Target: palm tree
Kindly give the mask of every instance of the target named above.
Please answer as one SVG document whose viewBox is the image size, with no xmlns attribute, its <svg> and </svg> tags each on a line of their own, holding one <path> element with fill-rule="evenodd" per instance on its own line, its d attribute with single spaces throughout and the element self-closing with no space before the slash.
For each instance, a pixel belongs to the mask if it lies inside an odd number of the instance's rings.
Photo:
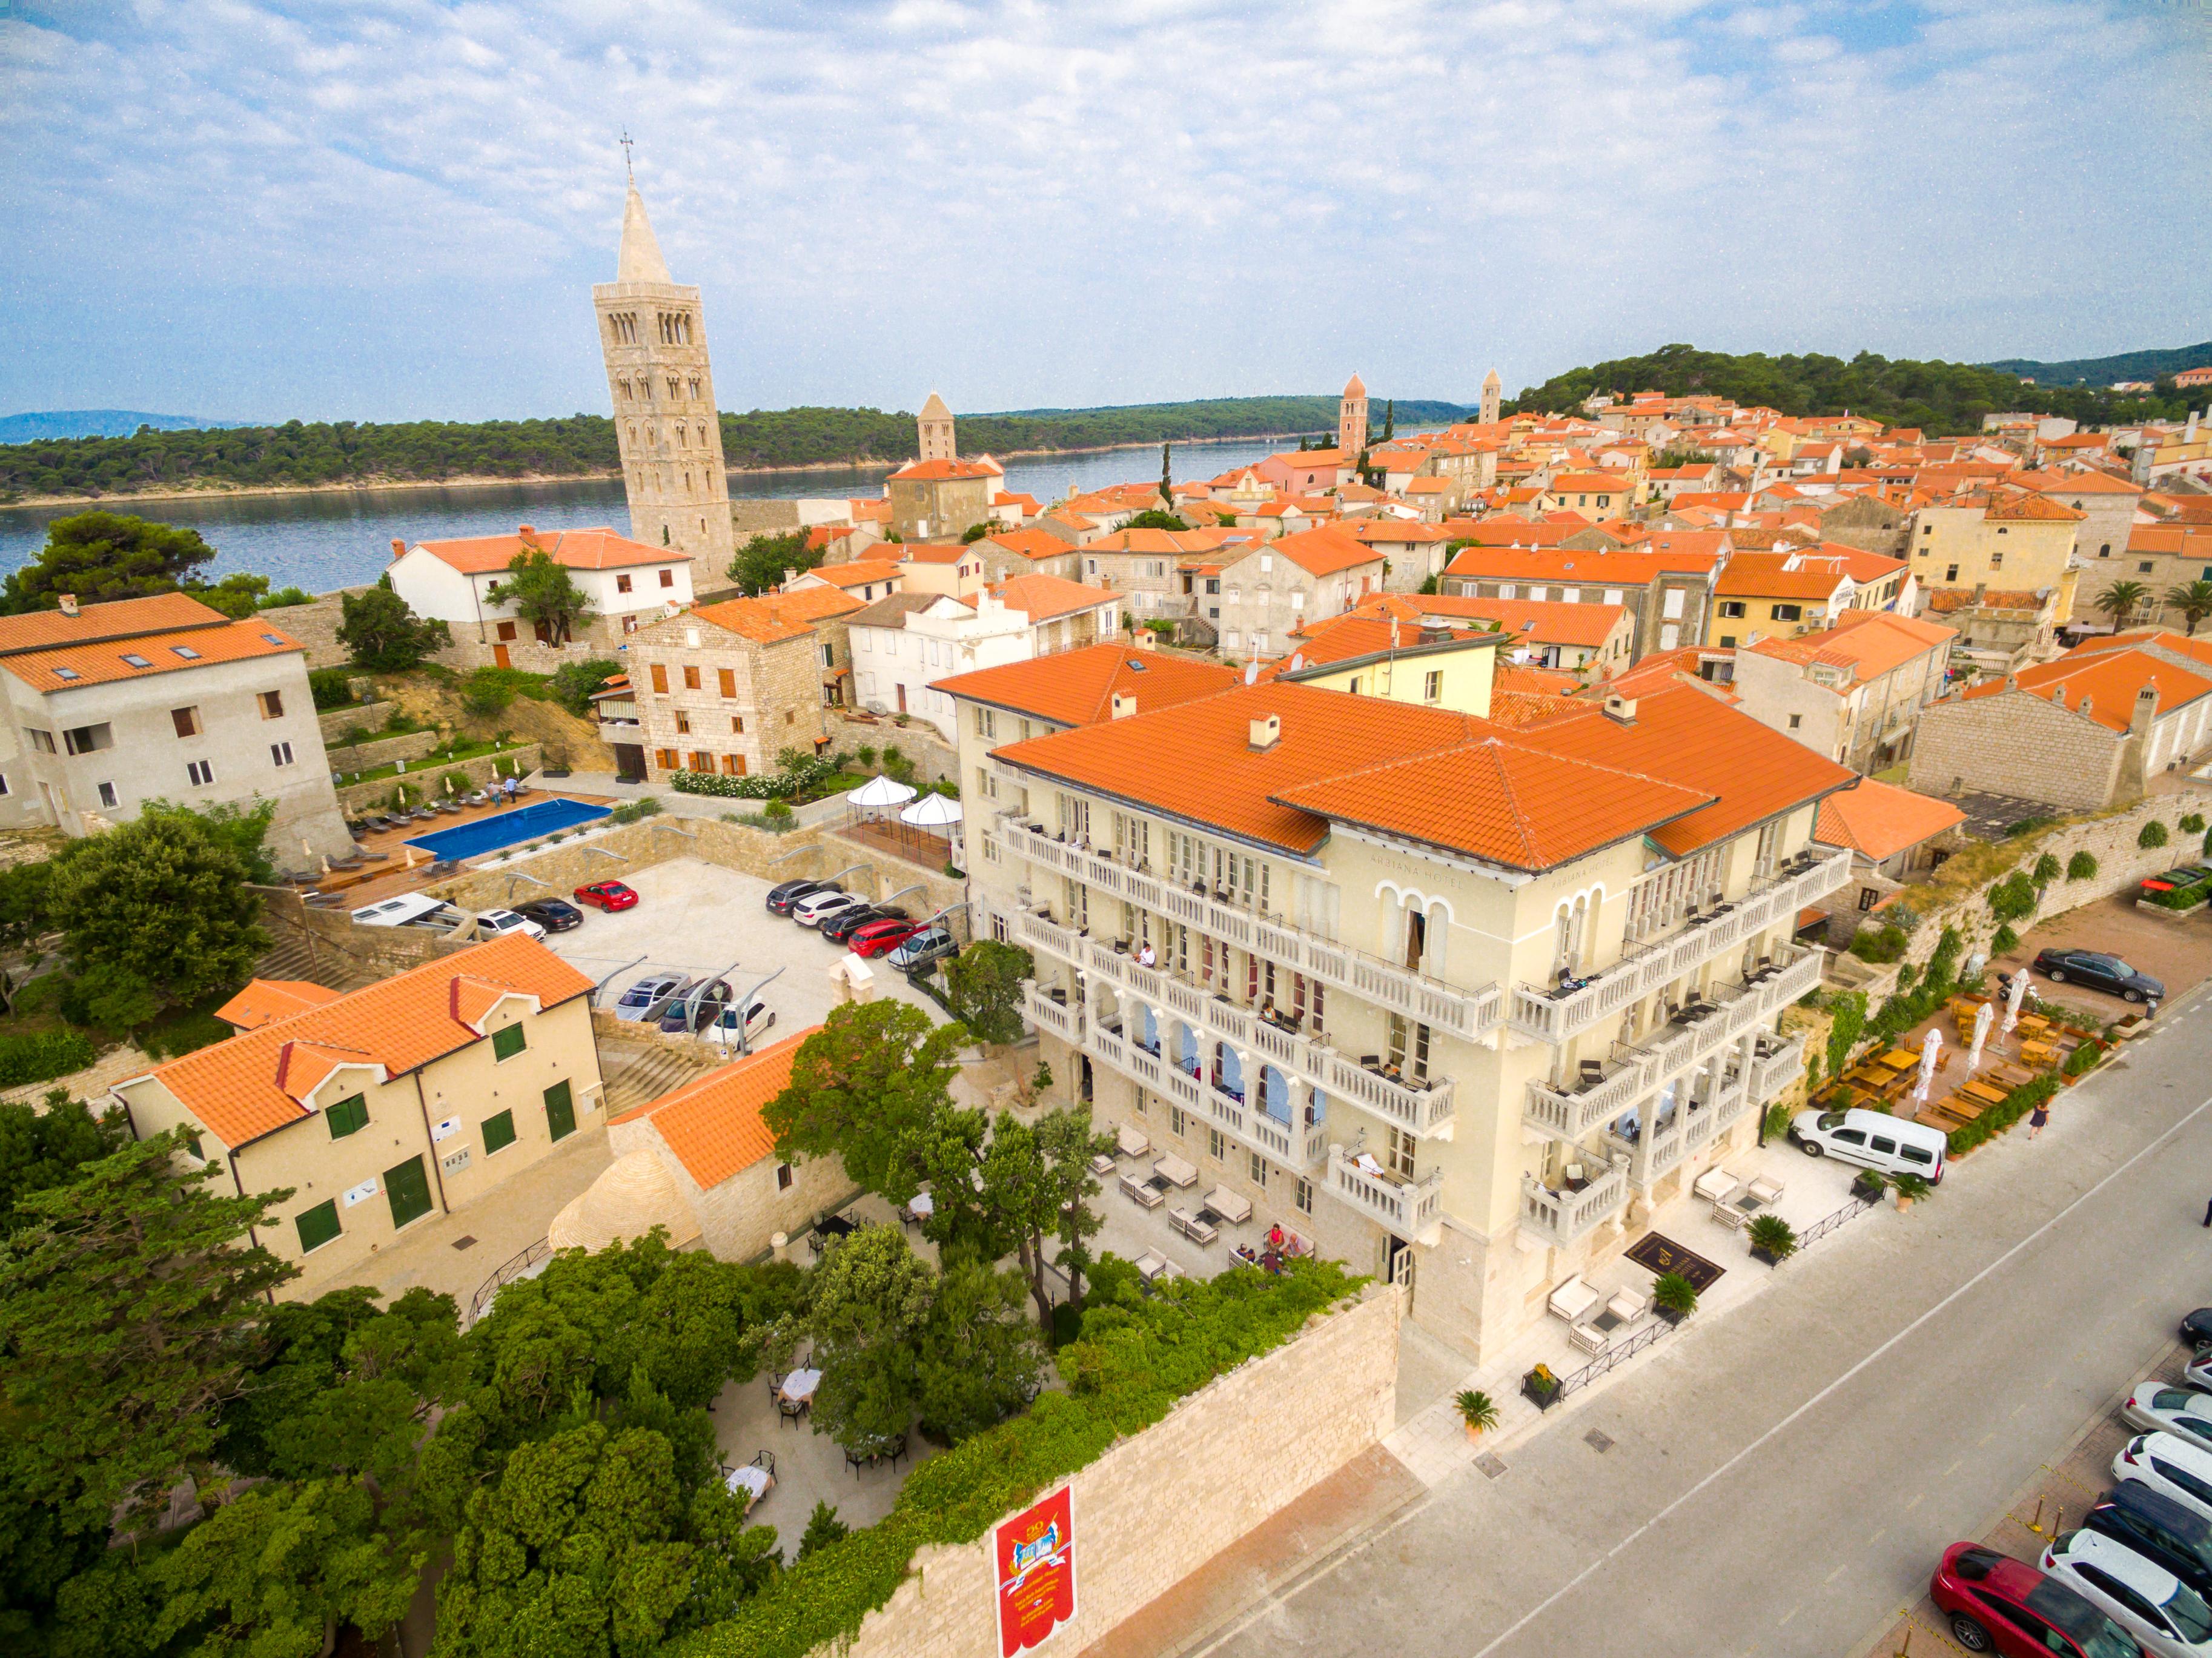
<svg viewBox="0 0 2212 1658">
<path fill-rule="evenodd" d="M 2096 607 L 2112 617 L 2116 631 L 2126 629 L 2136 610 L 2145 604 L 2149 592 L 2144 583 L 2131 580 L 2112 582 L 2095 600 Z"/>
<path fill-rule="evenodd" d="M 2212 616 L 2212 580 L 2200 580 L 2191 583 L 2177 585 L 2169 588 L 2165 596 L 2165 603 L 2176 610 L 2185 620 L 2187 635 L 2193 636 L 2196 626 Z"/>
</svg>

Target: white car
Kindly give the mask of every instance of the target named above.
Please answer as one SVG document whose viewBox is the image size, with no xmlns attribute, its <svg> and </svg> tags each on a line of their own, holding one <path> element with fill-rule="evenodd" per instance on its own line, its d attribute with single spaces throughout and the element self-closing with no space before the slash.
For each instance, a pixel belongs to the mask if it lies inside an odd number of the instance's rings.
<svg viewBox="0 0 2212 1658">
<path fill-rule="evenodd" d="M 2212 1446 L 2212 1394 L 2190 1389 L 2176 1388 L 2153 1380 L 2138 1385 L 2121 1408 L 2121 1415 L 2130 1425 L 2151 1432 L 2166 1431 L 2203 1445 Z"/>
<path fill-rule="evenodd" d="M 2212 1658 L 2212 1606 L 2170 1573 L 2110 1537 L 2084 1529 L 2063 1533 L 2045 1549 L 2041 1562 L 2043 1570 L 2062 1580 L 2136 1637 L 2148 1652 L 2160 1658 Z"/>
<path fill-rule="evenodd" d="M 538 923 L 512 910 L 501 908 L 481 912 L 477 917 L 477 930 L 480 937 L 487 940 L 518 933 L 542 941 L 546 936 L 544 928 Z"/>
<path fill-rule="evenodd" d="M 702 1035 L 711 1042 L 732 1049 L 755 1043 L 775 1023 L 775 1016 L 764 1001 L 755 999 L 747 1010 L 742 1043 L 739 1037 L 738 1012 L 734 1006 L 726 1007 Z"/>
<path fill-rule="evenodd" d="M 2162 1430 L 2136 1436 L 2116 1455 L 2112 1471 L 2115 1480 L 2142 1484 L 2212 1521 L 2212 1446 Z"/>
<path fill-rule="evenodd" d="M 824 920 L 841 911 L 866 904 L 866 901 L 856 895 L 840 891 L 824 891 L 803 897 L 791 910 L 791 918 L 803 926 L 818 927 Z"/>
<path fill-rule="evenodd" d="M 2212 1394 L 2212 1345 L 2198 1346 L 2185 1367 L 2182 1379 L 2185 1386 Z"/>
</svg>

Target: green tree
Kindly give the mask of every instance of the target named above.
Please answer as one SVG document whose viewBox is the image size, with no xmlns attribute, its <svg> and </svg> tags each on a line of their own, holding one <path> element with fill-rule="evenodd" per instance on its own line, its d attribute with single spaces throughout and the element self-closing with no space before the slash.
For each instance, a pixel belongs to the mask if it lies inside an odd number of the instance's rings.
<svg viewBox="0 0 2212 1658">
<path fill-rule="evenodd" d="M 2116 629 L 2124 630 L 2129 626 L 2135 614 L 2148 599 L 2148 589 L 2146 584 L 2133 580 L 2121 580 L 2110 584 L 2095 599 L 2096 608 L 2112 617 Z"/>
<path fill-rule="evenodd" d="M 823 1373 L 811 1412 L 817 1427 L 850 1448 L 876 1444 L 908 1430 L 920 1402 L 919 1345 L 936 1295 L 936 1274 L 908 1246 L 901 1229 L 866 1225 L 833 1246 L 808 1278 L 805 1309 L 787 1329 L 802 1329 L 812 1344 L 812 1364 Z"/>
<path fill-rule="evenodd" d="M 1014 1241 L 1014 1252 L 1034 1303 L 1041 1330 L 1050 1333 L 1053 1305 L 1047 1269 L 1054 1259 L 1049 1242 L 1062 1244 L 1058 1258 L 1070 1278 L 1070 1304 L 1081 1306 L 1083 1274 L 1089 1263 L 1087 1242 L 1101 1224 L 1087 1200 L 1101 1189 L 1089 1169 L 1089 1158 L 1107 1150 L 1106 1138 L 1091 1134 L 1089 1107 L 1073 1107 L 1048 1112 L 1032 1127 L 1007 1114 L 996 1119 L 980 1169 L 985 1199 Z"/>
<path fill-rule="evenodd" d="M 13 615 L 57 608 L 63 594 L 72 594 L 82 605 L 178 591 L 198 569 L 212 560 L 216 551 L 196 531 L 98 509 L 55 519 L 47 525 L 47 542 L 34 561 L 9 574 L 0 590 L 0 608 Z"/>
<path fill-rule="evenodd" d="M 1038 1388 L 1042 1356 L 1022 1303 L 1026 1285 L 1019 1272 L 999 1269 L 984 1260 L 957 1255 L 948 1260 L 936 1286 L 929 1315 L 917 1338 L 917 1406 L 924 1430 L 957 1443 L 1018 1412 Z"/>
<path fill-rule="evenodd" d="M 915 1170 L 904 1153 L 908 1139 L 947 1105 L 957 1052 L 969 1038 L 958 1023 L 933 1028 L 927 1016 L 908 1004 L 889 1000 L 843 1005 L 831 1011 L 822 1029 L 805 1040 L 794 1055 L 789 1084 L 761 1113 L 781 1151 L 805 1157 L 839 1156 L 854 1181 L 896 1203 L 908 1200 L 917 1189 Z"/>
<path fill-rule="evenodd" d="M 217 1164 L 185 1171 L 182 1136 L 173 1130 L 131 1145 L 82 1168 L 77 1181 L 18 1199 L 32 1224 L 9 1238 L 0 1259 L 0 1387 L 14 1414 L 10 1482 L 20 1499 L 52 1506 L 71 1529 L 105 1532 L 116 1513 L 132 1523 L 161 1508 L 175 1482 L 206 1472 L 218 1438 L 217 1414 L 244 1387 L 244 1358 L 265 1296 L 296 1272 L 258 1245 L 240 1246 L 289 1191 L 244 1198 L 212 1194 Z"/>
<path fill-rule="evenodd" d="M 850 1528 L 837 1519 L 837 1509 L 821 1498 L 816 1503 L 800 1540 L 796 1558 L 800 1560 L 848 1535 Z"/>
<path fill-rule="evenodd" d="M 264 604 L 270 586 L 268 577 L 246 573 L 232 573 L 210 586 L 186 586 L 192 597 L 236 620 L 250 617 Z"/>
<path fill-rule="evenodd" d="M 1149 529 L 1177 531 L 1187 531 L 1190 526 L 1182 517 L 1170 511 L 1158 509 L 1148 509 L 1134 515 L 1124 527 L 1130 529 Z"/>
<path fill-rule="evenodd" d="M 341 622 L 336 635 L 358 665 L 379 671 L 398 671 L 415 666 L 437 649 L 452 645 L 449 628 L 443 620 L 419 618 L 392 589 L 387 574 L 374 587 L 341 597 Z"/>
<path fill-rule="evenodd" d="M 65 847 L 54 861 L 48 902 L 64 930 L 64 952 L 92 993 L 94 1015 L 112 1027 L 139 1023 L 164 1003 L 184 1004 L 245 981 L 270 939 L 258 924 L 261 902 L 247 885 L 250 872 L 230 837 L 196 813 L 159 810 Z"/>
<path fill-rule="evenodd" d="M 1392 440 L 1395 432 L 1395 400 L 1386 400 L 1386 416 L 1381 441 L 1387 443 Z"/>
<path fill-rule="evenodd" d="M 70 1183 L 82 1167 L 114 1154 L 129 1139 L 128 1128 L 120 1107 L 111 1106 L 96 1119 L 84 1102 L 70 1100 L 64 1091 L 57 1089 L 49 1093 L 42 1108 L 22 1104 L 0 1104 L 0 1237 L 10 1236 L 29 1220 L 18 1206 L 23 1197 Z"/>
<path fill-rule="evenodd" d="M 592 697 L 604 687 L 607 680 L 625 671 L 621 663 L 608 659 L 593 659 L 586 662 L 564 664 L 552 674 L 553 699 L 570 713 L 583 717 L 592 714 Z"/>
<path fill-rule="evenodd" d="M 726 574 L 747 595 L 755 596 L 780 588 L 788 570 L 804 573 L 821 564 L 824 549 L 808 550 L 806 531 L 796 529 L 779 535 L 757 534 L 738 548 Z"/>
<path fill-rule="evenodd" d="M 1030 951 L 988 938 L 975 940 L 945 966 L 947 994 L 952 1013 L 980 1042 L 1005 1045 L 1021 1040 L 1023 985 L 1035 975 Z"/>
<path fill-rule="evenodd" d="M 554 647 L 566 645 L 574 630 L 593 615 L 586 594 L 575 584 L 568 568 L 542 550 L 532 547 L 517 554 L 507 564 L 508 581 L 492 584 L 486 591 L 486 599 L 495 604 L 511 604 L 520 617 Z"/>
<path fill-rule="evenodd" d="M 2212 580 L 2199 580 L 2192 582 L 2171 586 L 2165 595 L 2165 603 L 2174 609 L 2184 619 L 2187 635 L 2192 637 L 2197 626 L 2212 616 Z"/>
<path fill-rule="evenodd" d="M 1171 513 L 1175 504 L 1171 477 L 1171 445 L 1163 442 L 1162 450 L 1161 477 L 1158 493 L 1164 508 Z"/>
</svg>

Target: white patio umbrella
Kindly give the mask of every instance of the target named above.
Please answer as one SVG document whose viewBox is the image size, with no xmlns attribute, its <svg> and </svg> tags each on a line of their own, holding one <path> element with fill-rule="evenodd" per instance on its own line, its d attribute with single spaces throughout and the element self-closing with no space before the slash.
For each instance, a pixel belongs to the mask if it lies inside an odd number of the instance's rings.
<svg viewBox="0 0 2212 1658">
<path fill-rule="evenodd" d="M 900 813 L 901 821 L 913 826 L 925 828 L 940 828 L 959 823 L 963 818 L 959 801 L 941 795 L 933 794 L 922 798 Z"/>
<path fill-rule="evenodd" d="M 1931 1028 L 1925 1035 L 1914 1097 L 1924 1102 L 1929 1096 L 1942 1044 L 1941 1033 Z"/>
<path fill-rule="evenodd" d="M 1984 1002 L 1977 1011 L 1972 1031 L 1969 1063 L 1970 1072 L 1978 1067 L 1987 1038 L 1996 1017 L 1994 1003 Z"/>
<path fill-rule="evenodd" d="M 913 787 L 897 782 L 886 776 L 879 775 L 848 795 L 848 805 L 869 808 L 885 808 L 901 805 L 915 798 L 916 792 Z"/>
<path fill-rule="evenodd" d="M 2028 973 L 2023 967 L 2013 977 L 2008 990 L 2002 1029 L 2008 1035 L 2014 1029 L 2019 1017 L 2027 987 Z"/>
</svg>

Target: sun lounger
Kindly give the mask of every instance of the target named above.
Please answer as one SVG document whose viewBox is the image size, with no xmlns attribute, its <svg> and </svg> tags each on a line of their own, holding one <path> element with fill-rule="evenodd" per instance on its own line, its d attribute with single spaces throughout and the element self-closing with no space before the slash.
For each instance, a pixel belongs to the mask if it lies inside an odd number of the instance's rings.
<svg viewBox="0 0 2212 1658">
<path fill-rule="evenodd" d="M 1117 1127 L 1116 1141 L 1116 1153 L 1121 1157 L 1141 1157 L 1148 1154 L 1151 1149 L 1149 1139 L 1141 1132 L 1124 1123 Z"/>
<path fill-rule="evenodd" d="M 1204 1207 L 1225 1223 L 1240 1224 L 1249 1220 L 1251 1214 L 1251 1205 L 1248 1199 L 1222 1186 L 1218 1186 L 1207 1193 L 1204 1199 Z"/>
<path fill-rule="evenodd" d="M 1120 1178 L 1119 1186 L 1123 1194 L 1146 1209 L 1157 1208 L 1165 1200 L 1163 1193 L 1134 1176 L 1124 1175 Z"/>
</svg>

